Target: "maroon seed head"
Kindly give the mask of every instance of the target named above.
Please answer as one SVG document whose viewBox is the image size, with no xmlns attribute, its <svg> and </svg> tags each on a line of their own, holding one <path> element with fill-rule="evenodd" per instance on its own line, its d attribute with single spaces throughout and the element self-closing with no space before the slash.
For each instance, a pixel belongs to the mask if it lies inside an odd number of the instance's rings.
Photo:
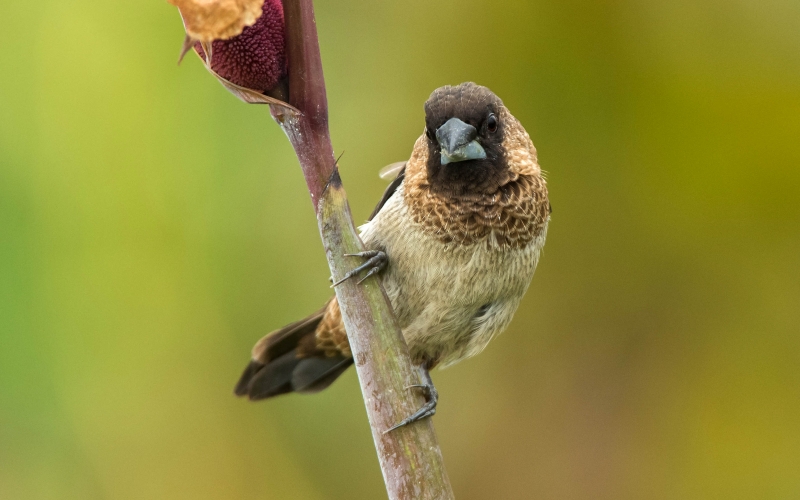
<svg viewBox="0 0 800 500">
<path fill-rule="evenodd" d="M 262 9 L 262 14 L 252 26 L 245 27 L 240 35 L 226 40 L 216 40 L 212 42 L 212 70 L 225 79 L 237 85 L 262 92 L 272 90 L 286 74 L 287 68 L 285 51 L 284 18 L 281 0 L 265 0 Z M 199 42 L 194 47 L 198 54 L 205 59 L 205 54 Z"/>
</svg>

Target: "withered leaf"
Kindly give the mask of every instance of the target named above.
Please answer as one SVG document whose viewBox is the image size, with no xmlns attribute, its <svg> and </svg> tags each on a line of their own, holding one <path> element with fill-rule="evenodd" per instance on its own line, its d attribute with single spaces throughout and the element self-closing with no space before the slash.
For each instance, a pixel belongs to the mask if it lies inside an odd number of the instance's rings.
<svg viewBox="0 0 800 500">
<path fill-rule="evenodd" d="M 206 42 L 231 38 L 240 34 L 245 27 L 253 25 L 262 13 L 262 6 L 265 0 L 168 0 L 168 2 L 178 7 L 184 22 L 186 33 L 195 40 Z"/>
</svg>

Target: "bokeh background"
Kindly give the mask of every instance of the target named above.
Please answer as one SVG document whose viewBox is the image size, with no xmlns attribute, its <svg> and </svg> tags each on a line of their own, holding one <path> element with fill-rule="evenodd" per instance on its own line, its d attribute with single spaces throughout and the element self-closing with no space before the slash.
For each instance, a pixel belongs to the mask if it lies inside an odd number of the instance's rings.
<svg viewBox="0 0 800 500">
<path fill-rule="evenodd" d="M 332 133 L 355 218 L 364 221 L 386 185 L 376 175 L 384 164 L 405 159 L 423 127 L 422 104 L 434 87 L 472 80 L 493 88 L 527 127 L 547 171 L 554 210 L 548 242 L 534 282 L 509 330 L 478 357 L 433 375 L 442 396 L 435 424 L 458 499 L 800 499 L 800 3 L 795 0 L 404 1 L 341 0 L 316 4 L 329 95 Z M 193 56 L 175 66 L 183 34 L 178 12 L 164 1 L 113 2 L 45 0 L 1 3 L 0 17 L 0 499 L 374 499 L 385 495 L 354 371 L 323 393 L 249 405 L 230 392 L 255 339 L 314 310 L 329 297 L 328 274 L 307 192 L 292 150 L 264 107 L 244 105 L 224 91 Z"/>
</svg>

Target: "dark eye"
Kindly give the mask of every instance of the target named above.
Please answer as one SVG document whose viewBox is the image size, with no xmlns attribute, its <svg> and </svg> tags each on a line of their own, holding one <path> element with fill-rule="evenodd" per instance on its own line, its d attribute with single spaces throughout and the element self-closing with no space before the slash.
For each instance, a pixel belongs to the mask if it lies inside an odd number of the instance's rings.
<svg viewBox="0 0 800 500">
<path fill-rule="evenodd" d="M 430 140 L 435 140 L 435 135 L 431 128 L 426 126 L 425 133 Z"/>
<path fill-rule="evenodd" d="M 496 132 L 497 128 L 498 125 L 497 120 L 494 114 L 490 114 L 488 118 L 487 119 L 487 130 L 491 133 L 492 133 Z"/>
</svg>

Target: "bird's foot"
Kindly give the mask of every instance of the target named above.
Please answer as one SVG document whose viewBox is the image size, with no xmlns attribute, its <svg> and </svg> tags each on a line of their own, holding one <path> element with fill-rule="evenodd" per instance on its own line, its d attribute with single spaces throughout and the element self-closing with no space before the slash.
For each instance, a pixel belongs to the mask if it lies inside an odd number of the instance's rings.
<svg viewBox="0 0 800 500">
<path fill-rule="evenodd" d="M 386 267 L 388 263 L 388 258 L 385 252 L 373 250 L 351 254 L 345 254 L 345 256 L 350 256 L 366 258 L 369 259 L 361 265 L 346 273 L 342 278 L 331 285 L 331 288 L 335 287 L 365 270 L 369 269 L 366 275 L 356 283 L 361 284 L 366 279 L 378 273 Z"/>
<path fill-rule="evenodd" d="M 438 392 L 435 388 L 429 376 L 427 376 L 427 383 L 408 386 L 407 389 L 416 388 L 420 388 L 422 389 L 427 401 L 421 408 L 414 413 L 397 424 L 386 430 L 384 433 L 390 432 L 396 429 L 425 418 L 433 416 L 436 412 L 436 407 L 438 403 Z"/>
</svg>

